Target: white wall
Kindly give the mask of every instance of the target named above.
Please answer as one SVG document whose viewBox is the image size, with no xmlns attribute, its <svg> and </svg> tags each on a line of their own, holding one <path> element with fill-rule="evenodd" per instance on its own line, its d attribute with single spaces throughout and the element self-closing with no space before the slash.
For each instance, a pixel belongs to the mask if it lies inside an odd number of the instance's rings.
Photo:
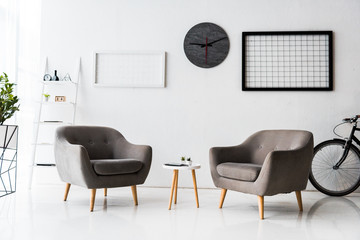
<svg viewBox="0 0 360 240">
<path fill-rule="evenodd" d="M 44 0 L 42 7 L 41 55 L 49 57 L 50 67 L 64 73 L 72 70 L 77 57 L 82 57 L 82 73 L 77 120 L 78 124 L 104 125 L 116 128 L 126 136 L 131 142 L 148 144 L 153 147 L 153 163 L 146 185 L 153 186 L 169 186 L 171 181 L 170 171 L 162 169 L 161 165 L 166 162 L 178 160 L 181 155 L 191 156 L 193 160 L 202 164 L 202 169 L 198 171 L 198 186 L 203 187 L 213 187 L 208 164 L 208 151 L 211 146 L 237 145 L 255 131 L 262 129 L 288 128 L 309 130 L 313 132 L 317 142 L 333 137 L 332 127 L 344 117 L 359 114 L 360 94 L 359 90 L 360 64 L 360 1 L 356 0 L 271 0 L 228 0 L 224 1 L 214 0 L 135 0 L 131 1 L 109 0 Z M 243 31 L 277 31 L 313 30 L 334 30 L 334 75 L 335 91 L 329 92 L 241 92 L 241 35 Z M 163 50 L 167 52 L 167 87 L 162 89 L 96 88 L 92 86 L 92 55 L 94 50 Z M 217 67 L 210 69 L 198 68 L 188 61 L 183 50 L 184 36 L 193 25 L 206 21 L 213 22 L 224 28 L 230 39 L 230 52 L 225 61 Z M 180 175 L 180 186 L 192 186 L 191 177 L 188 172 Z"/>
</svg>

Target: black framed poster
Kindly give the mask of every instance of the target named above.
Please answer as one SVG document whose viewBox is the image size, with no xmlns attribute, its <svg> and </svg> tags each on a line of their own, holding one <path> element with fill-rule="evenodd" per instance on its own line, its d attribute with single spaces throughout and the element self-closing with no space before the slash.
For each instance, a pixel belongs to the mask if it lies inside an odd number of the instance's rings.
<svg viewBox="0 0 360 240">
<path fill-rule="evenodd" d="M 243 32 L 242 37 L 242 91 L 279 91 L 283 90 L 298 91 L 329 91 L 333 90 L 333 67 L 332 44 L 332 31 L 286 31 L 282 32 Z"/>
</svg>

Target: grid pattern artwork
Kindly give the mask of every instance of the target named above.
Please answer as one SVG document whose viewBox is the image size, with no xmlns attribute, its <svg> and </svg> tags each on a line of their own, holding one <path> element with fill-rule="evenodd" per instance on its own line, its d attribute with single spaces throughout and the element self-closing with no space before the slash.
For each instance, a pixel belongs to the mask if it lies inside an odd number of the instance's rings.
<svg viewBox="0 0 360 240">
<path fill-rule="evenodd" d="M 165 52 L 161 51 L 135 52 L 122 51 L 120 52 L 110 51 L 94 52 L 94 86 L 113 87 L 165 87 Z"/>
<path fill-rule="evenodd" d="M 243 53 L 242 86 L 243 90 L 332 90 L 332 31 L 318 31 L 316 32 L 243 32 Z"/>
</svg>

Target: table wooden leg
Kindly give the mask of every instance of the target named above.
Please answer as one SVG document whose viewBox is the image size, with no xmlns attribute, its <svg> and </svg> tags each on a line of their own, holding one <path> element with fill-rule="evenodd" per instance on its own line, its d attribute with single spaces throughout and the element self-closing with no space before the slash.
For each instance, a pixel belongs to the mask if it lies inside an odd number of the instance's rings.
<svg viewBox="0 0 360 240">
<path fill-rule="evenodd" d="M 192 173 L 194 188 L 196 200 L 197 208 L 199 208 L 199 204 L 198 195 L 197 189 L 196 178 L 195 171 L 196 170 L 192 169 Z"/>
<path fill-rule="evenodd" d="M 174 204 L 178 203 L 177 202 L 177 195 L 178 183 L 178 179 L 179 171 L 178 170 L 174 170 L 176 171 L 175 189 L 173 190 L 175 191 L 174 200 Z"/>
<path fill-rule="evenodd" d="M 173 178 L 172 182 L 171 191 L 170 197 L 168 210 L 171 210 L 171 207 L 173 195 L 176 179 L 176 175 L 177 175 L 176 171 L 178 170 L 174 170 L 173 173 Z"/>
</svg>

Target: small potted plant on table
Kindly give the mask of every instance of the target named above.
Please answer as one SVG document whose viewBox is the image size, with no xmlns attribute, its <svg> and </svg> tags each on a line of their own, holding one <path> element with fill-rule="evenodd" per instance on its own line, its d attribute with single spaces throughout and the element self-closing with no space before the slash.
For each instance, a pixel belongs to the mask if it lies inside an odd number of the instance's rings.
<svg viewBox="0 0 360 240">
<path fill-rule="evenodd" d="M 186 164 L 190 166 L 192 165 L 192 161 L 190 157 L 186 159 Z"/>
<path fill-rule="evenodd" d="M 187 165 L 190 166 L 192 165 L 192 161 L 190 157 L 188 158 L 187 159 L 184 155 L 183 157 L 182 155 L 181 160 L 182 163 Z"/>
</svg>

